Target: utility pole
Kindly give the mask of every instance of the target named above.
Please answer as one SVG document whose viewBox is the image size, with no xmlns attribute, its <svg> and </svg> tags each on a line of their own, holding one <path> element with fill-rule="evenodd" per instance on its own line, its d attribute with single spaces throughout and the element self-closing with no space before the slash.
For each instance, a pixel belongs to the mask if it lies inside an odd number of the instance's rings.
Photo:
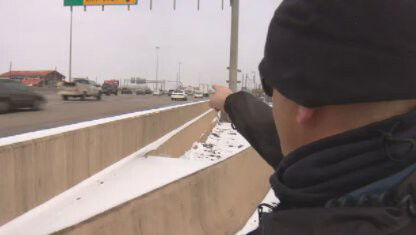
<svg viewBox="0 0 416 235">
<path fill-rule="evenodd" d="M 256 72 L 254 71 L 252 71 L 253 77 L 254 89 L 257 89 L 256 74 Z"/>
<path fill-rule="evenodd" d="M 156 48 L 156 91 L 158 88 L 158 81 L 159 65 L 159 51 L 160 47 L 158 46 L 156 46 L 155 50 Z"/>
<path fill-rule="evenodd" d="M 200 83 L 201 85 L 201 73 L 199 71 L 198 82 L 198 87 Z"/>
<path fill-rule="evenodd" d="M 12 76 L 12 62 L 10 62 L 9 71 L 9 77 L 11 80 Z"/>
<path fill-rule="evenodd" d="M 178 75 L 178 82 L 181 82 L 181 64 L 183 63 L 179 62 Z"/>
<path fill-rule="evenodd" d="M 238 66 L 238 45 L 239 23 L 239 0 L 231 0 L 232 13 L 231 30 L 231 35 L 230 56 L 229 77 L 229 88 L 234 92 L 238 91 L 237 90 L 237 86 L 238 80 L 237 82 Z"/>
<path fill-rule="evenodd" d="M 244 82 L 244 87 L 246 90 L 247 92 L 248 88 L 248 74 L 246 73 L 247 74 L 243 74 Z"/>
<path fill-rule="evenodd" d="M 245 77 L 244 82 L 245 82 L 244 87 L 244 89 L 245 87 L 247 92 L 249 90 L 249 86 L 248 81 L 249 83 L 248 78 L 248 74 L 246 72 L 246 74 L 242 76 Z"/>
<path fill-rule="evenodd" d="M 241 89 L 244 90 L 245 84 L 245 74 L 242 74 L 241 81 Z"/>
<path fill-rule="evenodd" d="M 70 40 L 70 44 L 69 61 L 69 82 L 73 81 L 72 80 L 72 43 L 73 27 L 73 8 L 71 5 L 70 10 Z"/>
</svg>

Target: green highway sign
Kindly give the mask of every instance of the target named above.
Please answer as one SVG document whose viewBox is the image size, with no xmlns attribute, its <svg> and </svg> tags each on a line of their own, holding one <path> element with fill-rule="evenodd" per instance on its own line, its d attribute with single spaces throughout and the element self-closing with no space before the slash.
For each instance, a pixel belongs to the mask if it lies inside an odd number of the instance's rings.
<svg viewBox="0 0 416 235">
<path fill-rule="evenodd" d="M 84 0 L 64 0 L 64 6 L 83 6 L 84 4 Z"/>
<path fill-rule="evenodd" d="M 64 0 L 64 6 L 88 6 L 107 5 L 136 5 L 138 1 L 139 0 Z"/>
</svg>

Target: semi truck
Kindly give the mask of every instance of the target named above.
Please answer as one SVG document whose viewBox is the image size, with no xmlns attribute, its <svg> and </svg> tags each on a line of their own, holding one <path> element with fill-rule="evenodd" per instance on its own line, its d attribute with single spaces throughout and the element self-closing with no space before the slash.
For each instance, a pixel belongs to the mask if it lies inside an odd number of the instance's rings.
<svg viewBox="0 0 416 235">
<path fill-rule="evenodd" d="M 116 95 L 116 96 L 118 95 L 119 85 L 119 81 L 117 80 L 105 80 L 102 86 L 102 93 L 108 96 L 112 94 Z"/>
</svg>

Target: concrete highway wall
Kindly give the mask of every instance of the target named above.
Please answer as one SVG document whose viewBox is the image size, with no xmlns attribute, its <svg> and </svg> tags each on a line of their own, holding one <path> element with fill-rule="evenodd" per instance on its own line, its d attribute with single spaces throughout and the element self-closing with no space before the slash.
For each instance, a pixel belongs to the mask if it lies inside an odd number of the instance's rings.
<svg viewBox="0 0 416 235">
<path fill-rule="evenodd" d="M 1 225 L 55 196 L 94 174 L 136 151 L 140 148 L 156 140 L 162 136 L 205 112 L 209 109 L 207 103 L 194 104 L 130 118 L 87 127 L 62 133 L 16 143 L 0 147 L 0 225 Z M 205 124 L 195 123 L 195 127 L 199 130 L 211 125 L 206 121 L 214 116 L 214 111 L 209 116 L 201 121 Z M 179 155 L 190 145 L 186 144 L 176 147 L 175 154 Z M 197 138 L 201 135 L 194 134 L 192 138 Z M 163 147 L 160 151 L 164 151 Z"/>
<path fill-rule="evenodd" d="M 247 220 L 264 197 L 269 189 L 268 178 L 273 171 L 257 154 L 254 149 L 250 148 L 224 161 L 144 195 L 123 204 L 71 227 L 58 232 L 58 234 L 99 234 L 164 235 L 168 234 L 172 235 L 227 234 L 234 234 L 242 228 Z"/>
<path fill-rule="evenodd" d="M 192 147 L 192 144 L 197 140 L 200 142 L 205 142 L 206 139 L 211 132 L 216 123 L 212 121 L 216 119 L 216 112 L 211 112 L 203 117 L 197 122 L 187 127 L 178 133 L 168 140 L 163 144 L 155 151 L 149 152 L 148 156 L 157 156 L 172 157 L 176 158 L 181 156 Z"/>
</svg>

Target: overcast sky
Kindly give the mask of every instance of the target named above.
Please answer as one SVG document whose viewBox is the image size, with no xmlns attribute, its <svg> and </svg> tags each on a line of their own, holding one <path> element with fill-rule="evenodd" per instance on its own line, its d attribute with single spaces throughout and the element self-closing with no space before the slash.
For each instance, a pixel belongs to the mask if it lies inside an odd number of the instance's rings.
<svg viewBox="0 0 416 235">
<path fill-rule="evenodd" d="M 201 8 L 199 13 L 196 9 L 197 0 L 177 0 L 177 11 L 172 10 L 173 0 L 153 0 L 153 10 L 149 11 L 149 0 L 139 0 L 139 4 L 128 11 L 126 6 L 107 6 L 103 12 L 100 7 L 88 7 L 86 13 L 80 7 L 74 8 L 73 60 L 73 77 L 87 77 L 100 80 L 129 78 L 135 76 L 151 79 L 155 79 L 155 47 L 160 46 L 160 79 L 175 80 L 178 69 L 178 63 L 182 61 L 182 81 L 187 84 L 208 83 L 220 83 L 225 84 L 228 74 L 230 34 L 231 12 L 229 0 L 225 0 L 225 9 L 221 11 L 221 0 L 201 0 Z M 9 64 L 12 60 L 14 70 L 47 70 L 55 68 L 66 76 L 68 75 L 70 9 L 63 6 L 63 0 L 0 0 L 0 28 L 2 32 L 0 38 L 0 72 L 9 71 Z M 262 58 L 268 25 L 275 10 L 281 0 L 240 0 L 240 26 L 239 67 L 245 72 L 257 71 L 258 64 Z"/>
</svg>

